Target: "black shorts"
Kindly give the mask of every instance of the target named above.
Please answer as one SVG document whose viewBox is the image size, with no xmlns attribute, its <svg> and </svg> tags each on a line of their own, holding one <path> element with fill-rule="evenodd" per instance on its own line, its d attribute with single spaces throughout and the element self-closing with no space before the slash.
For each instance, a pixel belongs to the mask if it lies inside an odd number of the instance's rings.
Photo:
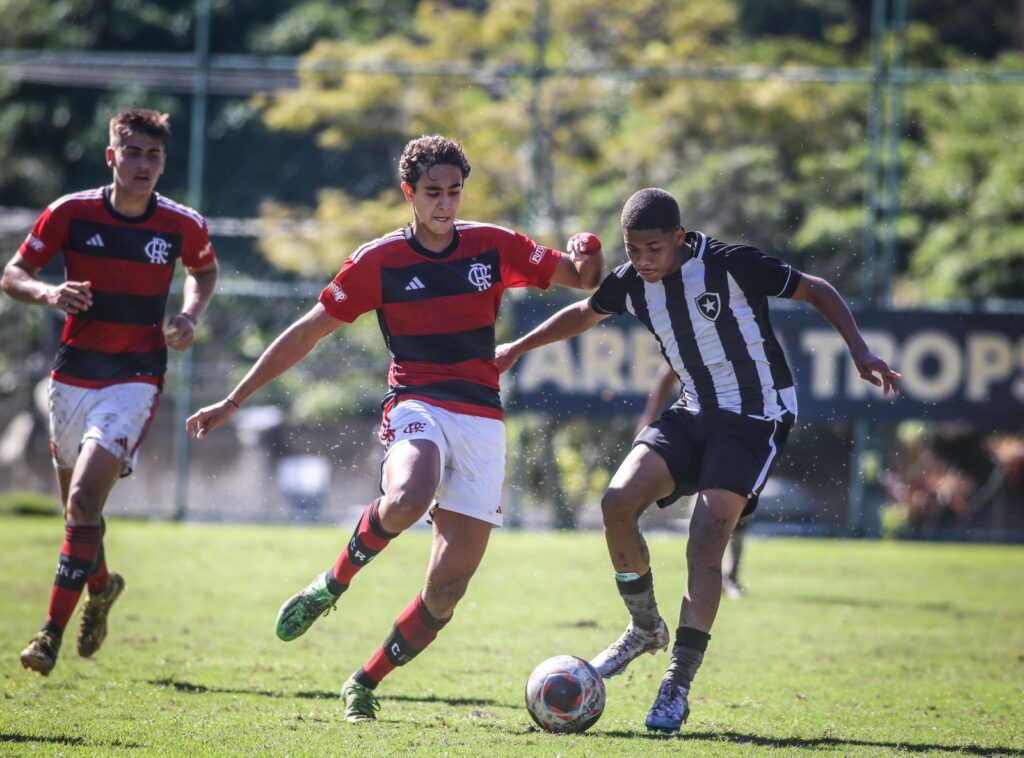
<svg viewBox="0 0 1024 758">
<path fill-rule="evenodd" d="M 759 495 L 775 462 L 783 449 L 791 427 L 789 422 L 756 419 L 729 411 L 714 409 L 694 414 L 678 405 L 665 410 L 650 426 L 644 428 L 634 441 L 634 445 L 645 444 L 663 457 L 675 482 L 675 489 L 671 495 L 658 501 L 659 507 L 666 507 L 683 496 L 714 488 L 736 492 L 749 498 L 742 515 L 750 515 L 756 508 Z"/>
</svg>

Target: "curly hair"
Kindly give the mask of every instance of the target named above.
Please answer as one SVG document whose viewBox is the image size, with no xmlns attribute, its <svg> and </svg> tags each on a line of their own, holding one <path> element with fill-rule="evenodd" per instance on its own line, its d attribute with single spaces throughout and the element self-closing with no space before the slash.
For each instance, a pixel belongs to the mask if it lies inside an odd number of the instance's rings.
<svg viewBox="0 0 1024 758">
<path fill-rule="evenodd" d="M 675 229 L 681 225 L 681 217 L 678 203 L 672 195 L 663 189 L 655 188 L 647 188 L 634 193 L 624 205 L 621 216 L 621 225 L 623 229 L 636 230 L 651 230 L 656 229 L 667 232 Z"/>
<path fill-rule="evenodd" d="M 410 140 L 404 147 L 399 164 L 399 176 L 401 181 L 415 187 L 418 180 L 428 169 L 436 165 L 452 165 L 460 169 L 463 179 L 469 176 L 471 167 L 462 145 L 455 141 L 439 135 L 428 135 Z"/>
<path fill-rule="evenodd" d="M 169 114 L 147 109 L 131 109 L 119 113 L 109 121 L 109 131 L 110 145 L 115 146 L 132 134 L 144 134 L 159 139 L 165 146 L 171 137 L 170 118 Z"/>
</svg>

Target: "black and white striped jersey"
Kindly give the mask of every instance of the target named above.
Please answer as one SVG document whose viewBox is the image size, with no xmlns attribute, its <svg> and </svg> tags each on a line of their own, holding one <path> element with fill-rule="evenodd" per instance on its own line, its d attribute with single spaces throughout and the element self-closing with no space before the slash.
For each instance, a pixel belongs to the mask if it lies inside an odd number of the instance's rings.
<svg viewBox="0 0 1024 758">
<path fill-rule="evenodd" d="M 727 244 L 698 232 L 688 232 L 685 238 L 693 253 L 678 271 L 653 284 L 645 282 L 629 262 L 613 270 L 590 299 L 590 307 L 599 314 L 632 313 L 656 336 L 662 353 L 682 382 L 681 400 L 690 412 L 718 408 L 761 419 L 793 421 L 798 409 L 792 373 L 769 320 L 768 296 L 791 298 L 802 276 L 797 269 L 750 246 Z"/>
</svg>

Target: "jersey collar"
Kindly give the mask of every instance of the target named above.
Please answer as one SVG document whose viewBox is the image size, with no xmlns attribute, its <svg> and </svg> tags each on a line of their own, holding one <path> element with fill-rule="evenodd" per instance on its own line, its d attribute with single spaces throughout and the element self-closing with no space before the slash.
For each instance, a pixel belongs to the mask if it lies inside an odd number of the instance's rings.
<svg viewBox="0 0 1024 758">
<path fill-rule="evenodd" d="M 445 249 L 439 252 L 428 250 L 414 237 L 412 226 L 410 223 L 404 230 L 404 235 L 407 242 L 416 252 L 426 257 L 434 259 L 442 259 L 447 257 L 453 253 L 457 248 L 460 242 L 460 237 L 457 225 L 453 229 L 453 240 Z"/>
<path fill-rule="evenodd" d="M 154 214 L 157 209 L 157 193 L 152 192 L 146 209 L 141 215 L 135 216 L 126 216 L 115 209 L 110 200 L 111 189 L 111 185 L 105 185 L 102 190 L 103 201 L 107 212 L 117 220 L 128 223 L 138 223 L 146 221 Z"/>
</svg>

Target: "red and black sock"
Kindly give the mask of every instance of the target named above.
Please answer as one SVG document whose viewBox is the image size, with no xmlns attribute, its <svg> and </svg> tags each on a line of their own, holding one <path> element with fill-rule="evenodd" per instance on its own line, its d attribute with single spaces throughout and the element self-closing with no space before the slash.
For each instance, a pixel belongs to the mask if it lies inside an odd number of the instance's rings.
<svg viewBox="0 0 1024 758">
<path fill-rule="evenodd" d="M 381 525 L 379 514 L 380 497 L 365 509 L 353 534 L 346 548 L 340 555 L 334 567 L 327 574 L 327 586 L 334 595 L 339 595 L 346 590 L 354 575 L 386 547 L 398 535 L 385 531 Z"/>
<path fill-rule="evenodd" d="M 369 660 L 354 676 L 355 680 L 373 690 L 381 680 L 395 668 L 406 664 L 433 642 L 440 630 L 450 621 L 451 617 L 442 620 L 434 617 L 428 611 L 420 593 L 416 597 L 398 617 L 391 632 L 382 645 Z"/>
<path fill-rule="evenodd" d="M 67 526 L 50 600 L 48 618 L 43 628 L 60 635 L 68 623 L 98 555 L 102 538 L 102 526 Z"/>
<path fill-rule="evenodd" d="M 87 584 L 90 594 L 97 594 L 102 592 L 106 588 L 109 577 L 109 573 L 106 565 L 104 545 L 102 540 L 105 535 L 105 519 L 101 519 L 100 530 L 100 535 L 101 539 L 96 560 L 93 565 L 87 580 Z"/>
</svg>

